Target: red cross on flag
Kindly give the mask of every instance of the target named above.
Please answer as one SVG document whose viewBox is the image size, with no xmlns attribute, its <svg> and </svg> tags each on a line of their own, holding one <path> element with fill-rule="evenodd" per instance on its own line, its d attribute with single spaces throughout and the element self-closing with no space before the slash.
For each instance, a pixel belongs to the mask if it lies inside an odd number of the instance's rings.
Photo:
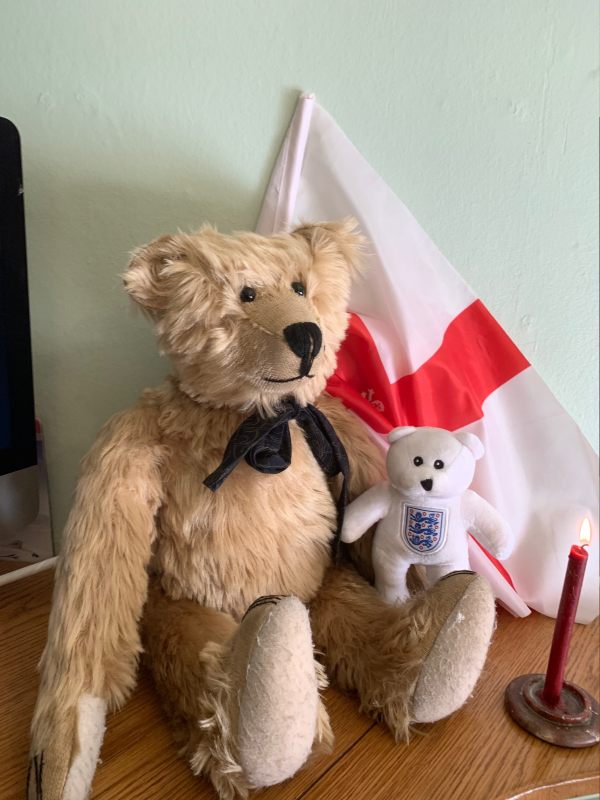
<svg viewBox="0 0 600 800">
<path fill-rule="evenodd" d="M 486 452 L 478 467 L 473 488 L 495 506 L 510 523 L 518 543 L 512 556 L 501 566 L 471 539 L 469 553 L 472 568 L 488 577 L 499 600 L 516 615 L 527 615 L 529 606 L 552 617 L 556 615 L 570 546 L 577 542 L 580 525 L 585 516 L 592 522 L 592 545 L 576 621 L 589 623 L 598 613 L 598 458 L 579 429 L 520 351 L 399 200 L 312 96 L 301 96 L 269 184 L 257 228 L 261 234 L 288 229 L 296 223 L 355 217 L 369 242 L 365 275 L 355 278 L 351 298 L 351 322 L 327 391 L 337 396 L 379 436 L 400 425 L 431 426 L 472 431 L 482 439 Z"/>
</svg>

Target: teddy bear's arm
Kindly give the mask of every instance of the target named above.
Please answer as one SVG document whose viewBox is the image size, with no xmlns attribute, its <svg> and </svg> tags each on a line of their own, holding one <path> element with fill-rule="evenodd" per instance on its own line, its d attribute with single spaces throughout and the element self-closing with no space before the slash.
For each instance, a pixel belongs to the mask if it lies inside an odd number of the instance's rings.
<svg viewBox="0 0 600 800">
<path fill-rule="evenodd" d="M 514 537 L 509 525 L 494 507 L 474 491 L 468 489 L 464 494 L 461 501 L 461 511 L 468 529 L 477 539 L 484 546 L 496 557 L 502 559 L 508 558 L 514 548 Z"/>
<path fill-rule="evenodd" d="M 147 591 L 147 566 L 155 533 L 155 515 L 161 502 L 160 455 L 157 443 L 156 411 L 145 404 L 115 416 L 102 430 L 82 466 L 75 502 L 66 527 L 56 574 L 52 610 L 49 623 L 48 641 L 41 663 L 41 684 L 32 727 L 32 764 L 29 783 L 31 797 L 42 796 L 51 800 L 86 797 L 103 734 L 106 708 L 120 705 L 134 685 L 138 655 L 141 649 L 138 626 Z"/>
<path fill-rule="evenodd" d="M 386 480 L 385 459 L 383 449 L 378 447 L 369 435 L 365 426 L 357 416 L 343 406 L 340 400 L 323 393 L 316 404 L 326 415 L 335 429 L 347 452 L 350 467 L 349 500 L 351 501 L 373 486 Z M 363 535 L 353 544 L 349 546 L 349 555 L 359 572 L 370 582 L 374 579 L 371 550 L 372 535 Z M 334 496 L 338 496 L 340 488 L 339 484 L 333 488 Z"/>
<path fill-rule="evenodd" d="M 350 468 L 349 497 L 351 501 L 376 484 L 385 480 L 386 476 L 383 450 L 377 447 L 369 435 L 365 426 L 357 416 L 345 408 L 341 401 L 324 393 L 319 399 L 317 405 L 326 415 L 335 429 L 347 452 Z"/>
</svg>

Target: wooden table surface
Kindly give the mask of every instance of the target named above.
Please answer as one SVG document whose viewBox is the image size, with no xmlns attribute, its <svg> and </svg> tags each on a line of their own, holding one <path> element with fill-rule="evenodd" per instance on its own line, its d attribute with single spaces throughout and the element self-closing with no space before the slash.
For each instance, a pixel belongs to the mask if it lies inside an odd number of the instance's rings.
<svg viewBox="0 0 600 800">
<path fill-rule="evenodd" d="M 289 782 L 254 794 L 257 800 L 460 800 L 504 800 L 525 796 L 530 800 L 559 800 L 600 792 L 600 747 L 577 750 L 561 749 L 534 739 L 514 724 L 503 709 L 503 695 L 506 684 L 518 674 L 544 671 L 554 621 L 537 614 L 520 621 L 499 610 L 498 625 L 482 677 L 469 703 L 452 717 L 417 731 L 408 745 L 396 745 L 385 728 L 358 714 L 356 699 L 329 688 L 325 697 L 337 738 L 333 755 L 320 758 Z M 142 671 L 137 689 L 123 709 L 110 718 L 92 793 L 93 800 L 216 800 L 208 782 L 194 777 L 184 761 L 177 757 L 150 678 Z M 35 668 L 45 643 L 53 573 L 46 572 L 0 588 L 0 800 L 23 800 L 30 724 L 38 680 Z M 598 621 L 589 626 L 575 626 L 567 677 L 600 697 Z"/>
</svg>

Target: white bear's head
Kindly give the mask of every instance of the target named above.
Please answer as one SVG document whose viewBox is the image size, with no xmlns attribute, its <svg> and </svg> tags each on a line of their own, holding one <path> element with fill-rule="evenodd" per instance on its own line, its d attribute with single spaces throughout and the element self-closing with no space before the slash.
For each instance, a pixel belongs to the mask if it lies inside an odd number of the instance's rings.
<svg viewBox="0 0 600 800">
<path fill-rule="evenodd" d="M 470 485 L 474 476 L 476 462 L 484 453 L 483 445 L 476 435 L 466 432 L 452 433 L 444 429 L 427 427 L 400 427 L 391 431 L 388 437 L 390 444 L 387 459 L 387 469 L 390 483 L 405 495 L 412 499 L 437 497 L 442 498 L 451 498 L 462 494 Z"/>
</svg>

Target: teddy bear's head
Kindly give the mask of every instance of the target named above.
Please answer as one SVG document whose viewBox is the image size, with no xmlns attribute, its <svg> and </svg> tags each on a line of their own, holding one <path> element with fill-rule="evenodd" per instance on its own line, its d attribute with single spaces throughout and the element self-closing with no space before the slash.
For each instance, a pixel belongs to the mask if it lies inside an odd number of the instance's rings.
<svg viewBox="0 0 600 800">
<path fill-rule="evenodd" d="M 266 237 L 251 233 L 224 235 L 207 226 L 196 233 L 164 236 L 135 251 L 124 277 L 126 290 L 154 321 L 161 350 L 171 357 L 181 388 L 194 399 L 214 406 L 272 411 L 284 397 L 292 396 L 302 405 L 314 400 L 322 391 L 335 368 L 336 356 L 348 323 L 347 306 L 352 268 L 358 265 L 362 239 L 353 220 L 303 226 L 290 233 Z"/>
<path fill-rule="evenodd" d="M 478 437 L 471 433 L 463 432 L 452 433 L 444 429 L 428 427 L 402 427 L 392 430 L 388 437 L 390 444 L 387 459 L 387 469 L 390 483 L 410 499 L 439 497 L 449 498 L 461 495 L 470 485 L 474 476 L 476 461 L 484 454 L 484 448 Z"/>
</svg>

